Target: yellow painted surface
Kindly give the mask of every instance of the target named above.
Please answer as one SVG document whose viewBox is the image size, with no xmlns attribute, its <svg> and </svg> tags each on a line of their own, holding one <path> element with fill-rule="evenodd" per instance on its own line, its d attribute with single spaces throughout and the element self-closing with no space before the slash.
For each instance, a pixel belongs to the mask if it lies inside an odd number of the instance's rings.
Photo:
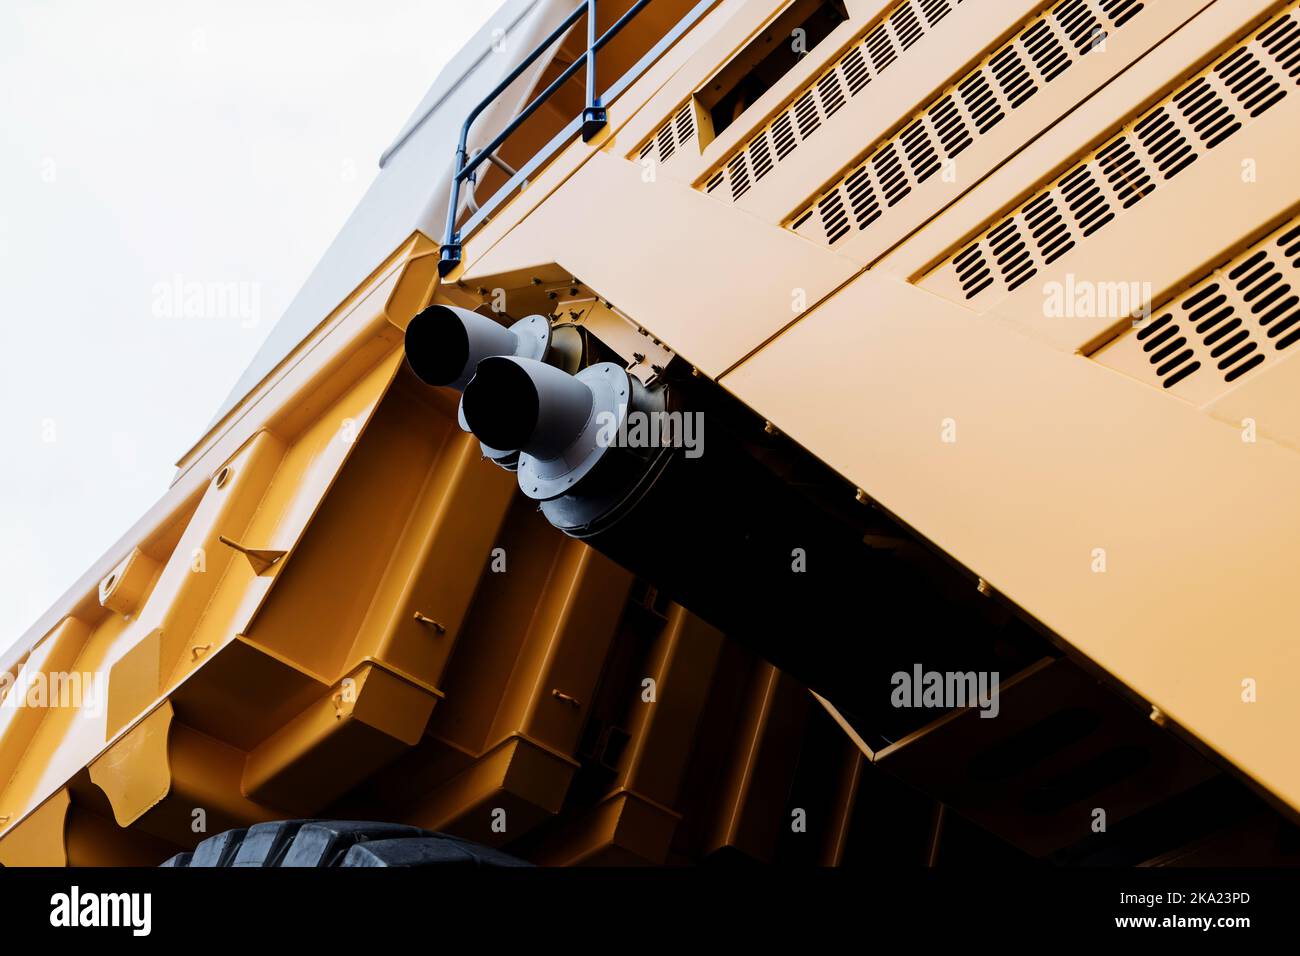
<svg viewBox="0 0 1300 956">
<path fill-rule="evenodd" d="M 170 492 L 56 604 L 21 644 L 29 671 L 76 670 L 104 679 L 104 706 L 0 710 L 0 861 L 66 862 L 66 823 L 103 835 L 105 807 L 154 851 L 193 843 L 186 815 L 197 800 L 230 825 L 318 810 L 359 793 L 387 795 L 393 817 L 495 841 L 486 813 L 506 805 L 520 833 L 542 827 L 558 813 L 584 759 L 582 733 L 632 603 L 632 576 L 581 544 L 558 536 L 455 424 L 455 399 L 420 388 L 402 371 L 401 330 L 431 300 L 478 305 L 478 289 L 573 277 L 875 501 L 1282 802 L 1300 810 L 1300 774 L 1289 741 L 1300 719 L 1300 609 L 1289 598 L 1300 524 L 1293 493 L 1300 478 L 1300 365 L 1283 357 L 1198 406 L 1088 355 L 1120 327 L 1114 315 L 1065 320 L 1043 314 L 1043 283 L 1068 276 L 1094 282 L 1132 273 L 1163 301 L 1295 212 L 1300 88 L 1020 290 L 968 304 L 945 270 L 947 260 L 1204 67 L 1251 26 L 1289 6 L 1279 0 L 1158 0 L 960 158 L 955 185 L 925 184 L 880 222 L 833 247 L 789 228 L 792 218 L 1050 4 L 1032 0 L 962 4 L 736 203 L 705 192 L 710 176 L 898 5 L 884 0 L 849 1 L 850 19 L 711 143 L 692 142 L 648 178 L 637 151 L 781 9 L 778 0 L 724 0 L 617 101 L 598 141 L 571 143 L 465 244 L 466 266 L 438 285 L 435 240 L 413 234 L 273 372 L 186 454 Z M 722 639 L 677 608 L 653 626 L 649 671 L 682 691 L 671 707 L 636 716 L 612 783 L 573 821 L 572 842 L 546 850 L 557 861 L 668 857 L 687 762 L 681 749 L 704 720 Z M 773 840 L 758 820 L 770 790 L 757 775 L 793 758 L 771 715 L 796 708 L 778 672 L 759 664 L 737 692 L 741 705 L 700 845 L 765 854 Z M 101 604 L 99 585 L 138 555 L 128 589 Z M 842 805 L 847 815 L 862 764 L 847 737 Z M 487 568 L 498 545 L 514 563 L 508 585 Z M 260 568 L 222 541 L 282 556 Z M 1242 442 L 1243 418 L 1257 419 L 1260 440 Z M 1245 680 L 1258 682 L 1258 702 L 1242 703 Z M 1243 160 L 1257 162 L 1258 180 L 1241 180 Z"/>
<path fill-rule="evenodd" d="M 924 536 L 1291 805 L 1300 806 L 1300 770 L 1284 743 L 1300 717 L 1300 609 L 1290 598 L 1289 578 L 1300 530 L 1300 512 L 1281 506 L 1300 479 L 1300 459 L 1292 449 L 1269 442 L 1242 443 L 1239 430 L 1079 356 L 1070 356 L 894 279 L 865 275 L 723 379 L 722 384 Z M 1245 679 L 1258 681 L 1258 702 L 1242 703 Z M 1105 550 L 1106 572 L 1092 571 L 1096 548 Z M 942 440 L 949 419 L 957 441 Z"/>
</svg>

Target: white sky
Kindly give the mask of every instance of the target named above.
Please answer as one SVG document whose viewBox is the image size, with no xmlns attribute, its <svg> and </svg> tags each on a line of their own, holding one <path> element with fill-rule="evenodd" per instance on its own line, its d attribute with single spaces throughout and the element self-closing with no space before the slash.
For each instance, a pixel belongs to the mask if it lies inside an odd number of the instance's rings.
<svg viewBox="0 0 1300 956">
<path fill-rule="evenodd" d="M 495 0 L 154 0 L 0 0 L 0 483 L 0 652 L 12 643 L 167 489 L 177 460 L 197 438 L 374 177 L 378 159 L 443 66 L 501 3 Z M 236 294 L 226 306 L 213 299 L 196 314 L 168 296 L 178 282 Z"/>
</svg>

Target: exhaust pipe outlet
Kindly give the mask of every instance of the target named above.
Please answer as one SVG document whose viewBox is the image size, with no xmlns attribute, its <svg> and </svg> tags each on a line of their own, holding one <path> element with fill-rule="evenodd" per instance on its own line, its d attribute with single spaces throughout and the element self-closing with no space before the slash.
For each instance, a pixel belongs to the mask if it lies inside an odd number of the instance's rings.
<svg viewBox="0 0 1300 956">
<path fill-rule="evenodd" d="M 592 416 L 595 397 L 590 388 L 577 378 L 538 361 L 503 355 L 482 360 L 464 395 L 464 413 L 471 430 L 484 443 L 500 449 L 518 450 L 543 459 L 554 459 L 576 439 Z"/>
<path fill-rule="evenodd" d="M 451 388 L 462 392 L 473 377 L 479 362 L 490 357 L 506 355 L 576 367 L 581 359 L 581 338 L 571 329 L 563 329 L 555 336 L 546 316 L 533 315 L 517 321 L 507 328 L 479 313 L 450 305 L 433 305 L 418 313 L 409 323 L 405 333 L 405 353 L 412 372 L 425 384 Z M 482 454 L 510 472 L 518 466 L 518 449 L 502 449 L 481 441 Z M 463 402 L 457 418 L 462 431 L 471 431 L 465 420 Z"/>
<path fill-rule="evenodd" d="M 535 360 L 509 356 L 484 358 L 463 394 L 462 407 L 465 422 L 485 446 L 518 451 L 519 488 L 529 497 L 545 502 L 573 492 L 581 480 L 596 470 L 608 471 L 607 463 L 627 456 L 616 440 L 630 408 L 653 409 L 662 403 L 662 394 L 647 390 L 618 364 L 606 362 L 590 366 L 574 375 Z"/>
<path fill-rule="evenodd" d="M 473 377 L 478 363 L 489 357 L 509 355 L 544 361 L 551 349 L 551 325 L 544 316 L 535 315 L 522 319 L 506 328 L 484 315 L 454 306 L 433 305 L 418 313 L 409 323 L 405 333 L 405 352 L 410 369 L 426 384 L 449 387 L 462 392 Z"/>
</svg>

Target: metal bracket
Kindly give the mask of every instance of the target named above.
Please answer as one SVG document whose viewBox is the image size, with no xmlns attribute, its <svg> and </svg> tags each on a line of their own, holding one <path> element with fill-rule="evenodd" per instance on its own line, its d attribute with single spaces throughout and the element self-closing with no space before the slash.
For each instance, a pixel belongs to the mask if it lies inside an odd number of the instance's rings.
<svg viewBox="0 0 1300 956">
<path fill-rule="evenodd" d="M 282 559 L 287 552 L 283 550 L 247 548 L 223 535 L 218 536 L 219 542 L 242 554 L 247 558 L 255 573 L 260 576 Z"/>
</svg>

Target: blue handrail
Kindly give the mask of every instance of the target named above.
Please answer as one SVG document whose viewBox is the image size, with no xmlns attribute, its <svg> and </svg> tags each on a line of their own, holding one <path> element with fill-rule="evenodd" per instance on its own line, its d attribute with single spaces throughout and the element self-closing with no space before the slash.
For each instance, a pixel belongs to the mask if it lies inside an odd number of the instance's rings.
<svg viewBox="0 0 1300 956">
<path fill-rule="evenodd" d="M 606 103 L 623 90 L 670 45 L 697 21 L 718 0 L 702 0 L 684 17 L 626 74 L 601 96 L 597 91 L 597 52 L 618 34 L 651 0 L 638 0 L 603 34 L 597 35 L 597 0 L 584 0 L 481 101 L 470 112 L 461 128 L 455 158 L 449 198 L 445 237 L 440 250 L 439 273 L 445 277 L 461 262 L 463 238 L 574 133 L 580 132 L 584 141 L 590 141 L 608 122 Z M 456 226 L 462 186 L 531 115 L 585 65 L 586 94 L 584 111 L 501 187 L 485 207 L 480 207 L 459 231 Z M 585 15 L 587 19 L 587 49 L 522 110 L 483 148 L 472 159 L 468 154 L 468 139 L 471 127 L 487 107 L 500 96 L 545 52 Z"/>
</svg>

